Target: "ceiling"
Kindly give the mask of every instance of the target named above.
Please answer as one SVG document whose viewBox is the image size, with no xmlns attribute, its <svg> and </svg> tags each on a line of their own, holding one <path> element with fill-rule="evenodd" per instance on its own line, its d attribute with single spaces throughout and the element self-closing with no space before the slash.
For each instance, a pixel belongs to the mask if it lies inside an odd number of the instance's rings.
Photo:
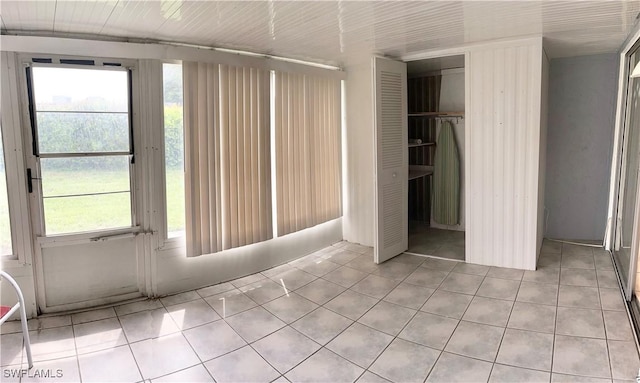
<svg viewBox="0 0 640 383">
<path fill-rule="evenodd" d="M 167 41 L 236 49 L 339 65 L 358 55 L 374 53 L 397 57 L 427 50 L 501 38 L 534 35 L 544 35 L 547 53 L 552 57 L 584 55 L 616 51 L 630 32 L 640 9 L 640 1 L 392 1 L 133 1 L 125 0 L 91 1 L 24 1 L 0 0 L 1 29 L 3 33 L 55 35 L 127 39 L 134 41 Z"/>
</svg>

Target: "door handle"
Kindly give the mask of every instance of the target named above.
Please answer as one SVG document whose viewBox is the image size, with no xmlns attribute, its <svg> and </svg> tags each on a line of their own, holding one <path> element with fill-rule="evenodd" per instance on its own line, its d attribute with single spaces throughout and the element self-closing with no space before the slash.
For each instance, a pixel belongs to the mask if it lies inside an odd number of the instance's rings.
<svg viewBox="0 0 640 383">
<path fill-rule="evenodd" d="M 40 178 L 33 177 L 32 175 L 32 171 L 29 167 L 27 170 L 27 181 L 28 193 L 32 193 L 33 191 L 33 180 L 40 180 Z"/>
</svg>

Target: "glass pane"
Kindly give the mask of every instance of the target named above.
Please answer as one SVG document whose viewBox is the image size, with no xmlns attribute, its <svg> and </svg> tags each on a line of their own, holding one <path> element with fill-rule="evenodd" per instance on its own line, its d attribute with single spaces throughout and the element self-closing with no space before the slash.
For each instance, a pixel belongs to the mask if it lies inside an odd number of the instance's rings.
<svg viewBox="0 0 640 383">
<path fill-rule="evenodd" d="M 179 236 L 184 232 L 185 224 L 185 201 L 184 178 L 184 145 L 183 122 L 183 100 L 182 77 L 182 66 L 178 64 L 163 64 L 163 71 L 164 115 L 165 137 L 166 196 L 167 225 L 169 237 Z"/>
<path fill-rule="evenodd" d="M 129 122 L 128 113 L 87 113 L 55 112 L 37 112 L 38 139 L 40 153 L 114 152 L 118 151 L 123 152 L 129 152 Z"/>
<path fill-rule="evenodd" d="M 622 174 L 619 194 L 620 202 L 618 213 L 617 240 L 614 250 L 614 258 L 620 270 L 620 275 L 627 290 L 634 287 L 629 285 L 629 270 L 632 260 L 631 248 L 634 235 L 633 229 L 637 191 L 640 144 L 640 78 L 630 78 L 628 92 L 628 115 L 623 138 L 623 148 L 621 169 L 625 169 Z M 631 57 L 632 69 L 640 59 L 640 54 L 636 53 Z"/>
<path fill-rule="evenodd" d="M 109 70 L 89 68 L 69 68 L 39 67 L 35 66 L 32 70 L 35 102 L 37 111 L 91 111 L 114 112 L 128 112 L 128 73 L 123 70 Z"/>
<path fill-rule="evenodd" d="M 74 197 L 47 198 L 43 199 L 47 235 L 80 232 L 127 227 L 131 227 L 131 216 L 130 193 L 125 191 L 124 193 L 89 195 Z"/>
<path fill-rule="evenodd" d="M 72 195 L 127 191 L 130 191 L 129 164 L 129 156 L 102 156 L 100 157 L 65 158 L 42 158 L 40 162 L 43 194 L 44 198 Z"/>
<path fill-rule="evenodd" d="M 13 253 L 10 223 L 8 197 L 7 188 L 7 183 L 3 145 L 2 134 L 0 128 L 0 256 L 9 255 Z"/>
<path fill-rule="evenodd" d="M 129 155 L 119 156 L 85 157 L 79 158 L 44 158 L 40 159 L 45 222 L 47 234 L 68 233 L 131 226 L 130 178 L 129 171 Z"/>
</svg>

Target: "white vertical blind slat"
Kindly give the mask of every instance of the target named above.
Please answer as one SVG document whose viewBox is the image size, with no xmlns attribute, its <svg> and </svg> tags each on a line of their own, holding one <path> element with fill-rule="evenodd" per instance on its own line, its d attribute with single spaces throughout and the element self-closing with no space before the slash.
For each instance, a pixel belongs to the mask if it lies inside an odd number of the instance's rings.
<svg viewBox="0 0 640 383">
<path fill-rule="evenodd" d="M 275 129 L 277 168 L 276 166 L 278 235 L 283 235 L 304 229 L 332 219 L 338 218 L 341 214 L 340 185 L 340 112 L 339 81 L 276 71 L 275 108 L 277 112 Z"/>
<path fill-rule="evenodd" d="M 216 140 L 216 134 L 218 125 L 215 116 L 217 112 L 217 66 L 211 64 L 193 63 L 183 63 L 184 100 L 185 158 L 186 210 L 187 256 L 193 256 L 217 251 L 219 247 L 219 239 L 217 225 L 218 206 L 217 201 L 217 187 L 219 175 L 216 168 L 209 165 L 215 161 L 217 153 L 213 144 Z"/>
<path fill-rule="evenodd" d="M 269 106 L 268 71 L 222 65 L 184 62 L 183 66 L 184 80 L 185 170 L 187 255 L 194 256 L 224 250 L 266 240 L 272 238 L 271 202 L 270 198 L 271 180 L 270 169 Z"/>
</svg>

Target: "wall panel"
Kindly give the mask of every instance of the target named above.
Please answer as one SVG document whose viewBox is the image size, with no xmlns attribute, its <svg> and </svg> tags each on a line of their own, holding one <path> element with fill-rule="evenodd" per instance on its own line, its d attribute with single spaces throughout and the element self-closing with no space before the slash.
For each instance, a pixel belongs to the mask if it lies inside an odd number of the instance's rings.
<svg viewBox="0 0 640 383">
<path fill-rule="evenodd" d="M 529 39 L 509 45 L 480 47 L 468 52 L 466 67 L 468 89 L 466 107 L 467 113 L 466 150 L 468 157 L 466 163 L 468 170 L 465 179 L 468 189 L 466 252 L 467 262 L 488 265 L 526 269 L 534 269 L 539 245 L 538 231 L 540 194 L 544 189 L 539 188 L 541 153 L 541 124 L 542 39 Z"/>
<path fill-rule="evenodd" d="M 110 239 L 106 241 L 92 241 L 88 240 L 78 244 L 67 244 L 50 247 L 42 247 L 42 261 L 45 272 L 43 281 L 47 307 L 45 311 L 58 311 L 57 306 L 74 304 L 78 307 L 84 306 L 80 302 L 86 302 L 86 306 L 92 306 L 116 301 L 141 295 L 138 288 L 138 277 L 136 253 L 136 237 L 131 235 L 121 239 Z M 133 294 L 124 298 L 124 294 Z"/>
</svg>

